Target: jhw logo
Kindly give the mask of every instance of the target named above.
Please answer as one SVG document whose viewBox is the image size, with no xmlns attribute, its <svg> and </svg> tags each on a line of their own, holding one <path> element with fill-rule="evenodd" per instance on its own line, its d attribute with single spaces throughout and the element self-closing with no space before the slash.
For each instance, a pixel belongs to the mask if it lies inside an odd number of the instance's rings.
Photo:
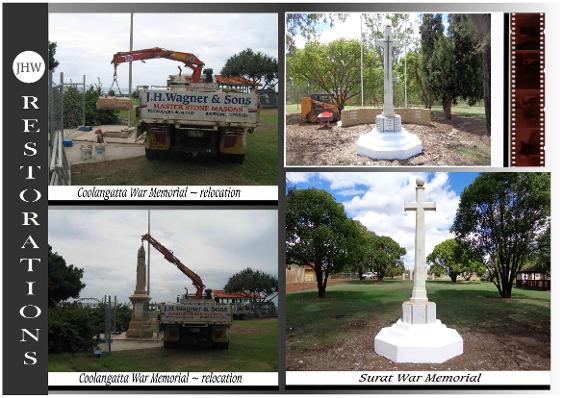
<svg viewBox="0 0 563 398">
<path fill-rule="evenodd" d="M 45 71 L 45 63 L 41 55 L 33 51 L 24 51 L 16 56 L 13 63 L 13 72 L 16 78 L 24 83 L 35 83 L 42 77 Z"/>
</svg>

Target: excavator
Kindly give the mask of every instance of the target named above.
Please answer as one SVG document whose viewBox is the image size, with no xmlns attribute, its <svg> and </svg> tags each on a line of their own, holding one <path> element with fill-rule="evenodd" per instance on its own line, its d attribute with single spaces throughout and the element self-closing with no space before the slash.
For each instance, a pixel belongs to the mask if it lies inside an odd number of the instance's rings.
<svg viewBox="0 0 563 398">
<path fill-rule="evenodd" d="M 200 276 L 186 266 L 167 248 L 148 233 L 142 236 L 142 241 L 146 241 L 162 254 L 166 260 L 173 264 L 192 281 L 196 289 L 196 294 L 192 297 L 188 296 L 187 291 L 185 295 L 175 303 L 161 304 L 160 309 L 160 329 L 164 334 L 164 348 L 174 348 L 182 346 L 208 346 L 226 349 L 229 345 L 228 329 L 232 323 L 232 308 L 227 304 L 217 303 L 213 300 L 210 289 L 205 290 L 205 298 L 203 295 L 205 286 Z"/>
</svg>

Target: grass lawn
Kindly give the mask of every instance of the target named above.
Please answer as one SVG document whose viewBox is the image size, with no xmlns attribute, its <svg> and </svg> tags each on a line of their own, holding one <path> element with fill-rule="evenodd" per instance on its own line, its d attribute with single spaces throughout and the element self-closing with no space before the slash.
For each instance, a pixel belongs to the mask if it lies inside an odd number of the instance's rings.
<svg viewBox="0 0 563 398">
<path fill-rule="evenodd" d="M 52 372 L 100 371 L 216 371 L 278 371 L 278 319 L 261 319 L 257 320 L 234 321 L 230 331 L 230 345 L 228 350 L 196 349 L 175 349 L 167 350 L 159 348 L 114 352 L 110 355 L 104 354 L 100 359 L 94 359 L 90 353 L 71 353 L 49 354 L 48 361 L 48 370 Z"/>
<path fill-rule="evenodd" d="M 452 105 L 452 112 L 454 115 L 471 116 L 479 116 L 485 119 L 485 111 L 484 106 L 480 105 L 471 106 L 461 103 L 457 105 Z M 300 113 L 300 104 L 286 104 L 286 114 L 296 113 Z M 434 105 L 432 108 L 432 113 L 438 115 L 443 115 L 442 107 L 439 105 Z M 345 110 L 350 110 L 362 108 L 362 106 L 353 105 L 349 106 L 345 106 Z M 363 106 L 366 108 L 371 106 Z M 420 106 L 415 105 L 416 108 Z"/>
<path fill-rule="evenodd" d="M 316 290 L 287 294 L 287 326 L 293 329 L 293 333 L 299 334 L 305 344 L 309 344 L 310 340 L 320 345 L 338 340 L 345 327 L 354 319 L 375 318 L 392 322 L 401 317 L 401 303 L 410 297 L 412 290 L 412 281 L 386 280 L 383 284 L 372 281 L 353 281 L 328 287 L 325 299 L 318 299 Z M 492 283 L 472 282 L 460 282 L 453 284 L 448 281 L 427 281 L 428 299 L 437 303 L 438 317 L 448 324 L 481 328 L 492 332 L 503 326 L 508 320 L 540 325 L 542 320 L 549 320 L 550 308 L 549 292 L 519 289 L 515 289 L 512 300 L 502 300 Z"/>
<path fill-rule="evenodd" d="M 334 357 L 347 344 L 352 352 L 359 345 L 358 351 L 367 356 L 365 368 L 381 369 L 387 362 L 373 353 L 373 337 L 383 326 L 391 326 L 401 315 L 401 303 L 410 297 L 412 290 L 412 281 L 386 280 L 382 284 L 374 281 L 351 281 L 328 286 L 325 299 L 318 299 L 316 289 L 287 294 L 287 340 L 289 368 L 293 370 L 304 362 L 307 366 L 307 356 L 320 358 L 321 352 L 330 351 Z M 493 341 L 512 342 L 521 338 L 515 349 L 523 355 L 521 343 L 526 339 L 527 346 L 547 362 L 540 363 L 535 357 L 533 362 L 541 367 L 549 366 L 550 292 L 519 289 L 513 288 L 513 299 L 502 299 L 492 283 L 474 282 L 459 282 L 455 284 L 445 281 L 427 281 L 428 299 L 437 303 L 437 317 L 449 327 L 457 329 L 464 339 L 465 353 L 459 358 L 460 364 L 452 370 L 466 368 L 496 369 L 506 362 L 495 363 L 502 360 L 502 352 L 522 365 L 527 361 L 525 357 L 516 360 L 507 345 L 498 347 Z M 487 365 L 479 346 L 486 343 L 496 359 Z M 328 368 L 312 364 L 307 370 L 324 369 Z M 341 370 L 354 368 L 353 364 L 346 368 L 344 357 Z M 358 341 L 365 338 L 364 344 Z M 547 354 L 539 351 L 547 350 Z"/>
<path fill-rule="evenodd" d="M 184 156 L 179 156 L 169 160 L 158 160 L 148 161 L 144 156 L 140 157 L 96 163 L 79 164 L 71 166 L 73 185 L 94 185 L 98 184 L 111 185 L 261 185 L 277 185 L 278 145 L 278 116 L 277 109 L 265 109 L 260 111 L 260 126 L 254 133 L 247 136 L 247 147 L 246 158 L 243 164 L 224 163 L 214 158 L 189 159 Z"/>
</svg>

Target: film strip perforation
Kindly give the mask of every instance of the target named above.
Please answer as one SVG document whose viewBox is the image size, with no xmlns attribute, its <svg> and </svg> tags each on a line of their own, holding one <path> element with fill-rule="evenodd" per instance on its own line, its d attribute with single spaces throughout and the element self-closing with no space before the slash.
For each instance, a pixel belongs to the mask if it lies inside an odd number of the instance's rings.
<svg viewBox="0 0 563 398">
<path fill-rule="evenodd" d="M 509 73 L 510 83 L 510 105 L 509 118 L 510 166 L 545 166 L 545 23 L 545 17 L 543 13 L 511 13 L 510 18 L 509 39 L 510 55 Z"/>
</svg>

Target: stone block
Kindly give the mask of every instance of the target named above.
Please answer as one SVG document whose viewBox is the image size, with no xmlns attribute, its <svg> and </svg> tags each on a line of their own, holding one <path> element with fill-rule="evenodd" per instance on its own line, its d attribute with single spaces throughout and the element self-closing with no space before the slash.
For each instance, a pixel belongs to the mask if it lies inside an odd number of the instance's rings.
<svg viewBox="0 0 563 398">
<path fill-rule="evenodd" d="M 402 311 L 403 315 L 402 320 L 404 323 L 415 324 L 423 324 L 432 323 L 436 321 L 436 306 L 434 302 L 427 302 L 419 303 L 408 301 L 402 304 Z"/>
</svg>

